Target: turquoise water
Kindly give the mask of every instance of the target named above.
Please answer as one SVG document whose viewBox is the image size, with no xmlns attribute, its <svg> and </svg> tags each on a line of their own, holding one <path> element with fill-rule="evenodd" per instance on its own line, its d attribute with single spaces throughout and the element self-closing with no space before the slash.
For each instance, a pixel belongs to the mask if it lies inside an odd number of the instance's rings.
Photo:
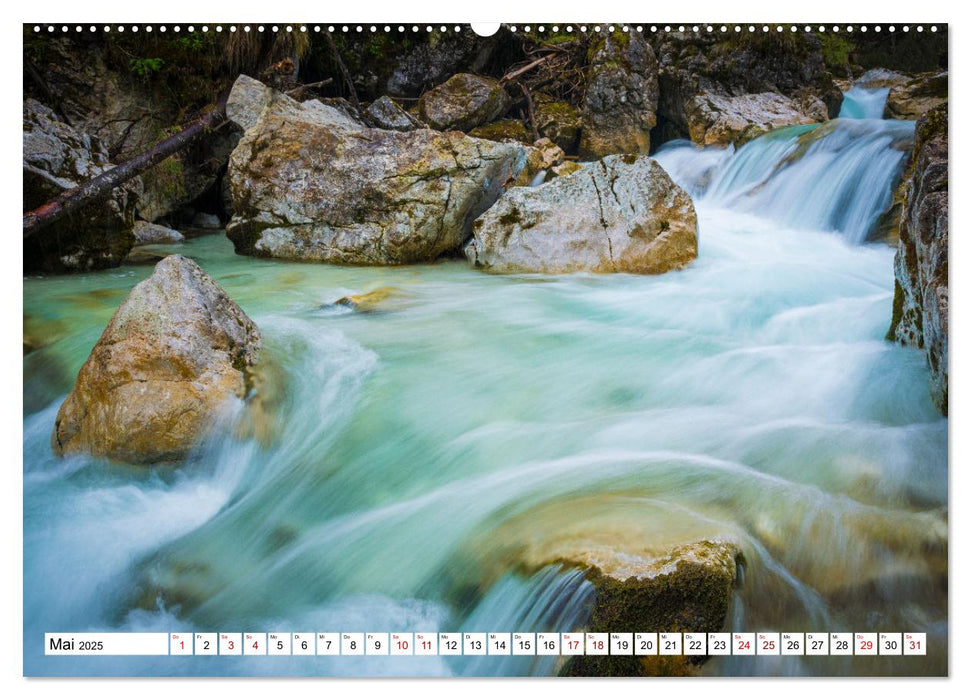
<svg viewBox="0 0 971 700">
<path fill-rule="evenodd" d="M 756 631 L 857 630 L 928 631 L 928 658 L 712 659 L 703 674 L 946 673 L 946 592 L 939 586 L 947 542 L 947 423 L 929 402 L 924 354 L 884 341 L 891 313 L 893 249 L 811 225 L 796 226 L 731 199 L 695 190 L 700 226 L 700 257 L 684 270 L 663 275 L 487 276 L 458 261 L 401 268 L 346 268 L 237 257 L 225 236 L 213 235 L 163 248 L 193 257 L 262 328 L 266 349 L 287 377 L 276 437 L 267 445 L 237 439 L 225 429 L 181 466 L 153 471 L 81 458 L 55 459 L 49 445 L 55 412 L 95 341 L 128 289 L 152 272 L 149 266 L 24 281 L 24 317 L 50 344 L 25 356 L 24 481 L 25 671 L 29 674 L 198 674 L 471 675 L 555 673 L 555 665 L 538 659 L 366 658 L 46 658 L 41 653 L 41 632 L 99 630 L 226 631 L 453 631 L 579 630 L 589 618 L 593 591 L 577 573 L 547 568 L 531 576 L 520 573 L 520 553 L 527 542 L 540 549 L 564 532 L 582 531 L 663 543 L 726 535 L 741 542 L 748 564 L 727 628 Z M 737 153 L 681 152 L 682 171 L 660 157 L 677 179 L 697 174 L 709 160 L 729 169 Z M 395 290 L 373 314 L 332 306 L 336 299 L 382 288 Z"/>
</svg>

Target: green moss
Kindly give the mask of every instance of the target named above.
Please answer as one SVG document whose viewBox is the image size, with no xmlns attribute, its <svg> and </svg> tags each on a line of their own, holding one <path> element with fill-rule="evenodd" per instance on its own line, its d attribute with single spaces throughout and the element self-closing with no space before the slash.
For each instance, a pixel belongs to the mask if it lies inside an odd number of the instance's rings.
<svg viewBox="0 0 971 700">
<path fill-rule="evenodd" d="M 856 48 L 852 41 L 841 35 L 830 32 L 822 32 L 817 34 L 819 38 L 823 57 L 825 63 L 828 68 L 833 68 L 844 67 L 848 65 L 851 52 Z"/>
</svg>

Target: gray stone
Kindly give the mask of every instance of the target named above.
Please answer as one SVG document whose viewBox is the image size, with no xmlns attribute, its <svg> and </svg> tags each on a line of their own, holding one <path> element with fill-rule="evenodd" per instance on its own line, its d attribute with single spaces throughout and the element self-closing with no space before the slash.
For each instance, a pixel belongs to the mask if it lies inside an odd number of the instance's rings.
<svg viewBox="0 0 971 700">
<path fill-rule="evenodd" d="M 378 128 L 397 131 L 410 131 L 421 127 L 417 120 L 409 114 L 389 97 L 383 96 L 370 104 L 366 110 L 366 114 L 371 124 Z"/>
<path fill-rule="evenodd" d="M 24 241 L 24 268 L 28 271 L 60 272 L 95 269 L 118 265 L 135 242 L 132 232 L 134 210 L 140 182 L 135 180 L 112 190 L 107 198 L 85 206 L 69 218 L 65 218 L 34 234 Z M 74 128 L 60 119 L 52 110 L 32 99 L 26 99 L 23 106 L 23 208 L 28 211 L 45 204 L 65 190 L 73 188 L 113 167 L 100 140 Z"/>
<path fill-rule="evenodd" d="M 580 271 L 646 273 L 660 273 L 682 267 L 697 256 L 697 222 L 692 200 L 654 160 L 645 156 L 624 155 L 607 157 L 580 170 L 537 187 L 518 187 L 510 190 L 473 224 L 473 238 L 465 248 L 466 257 L 477 267 L 493 273 L 564 273 Z"/>
<path fill-rule="evenodd" d="M 134 224 L 133 229 L 136 241 L 136 245 L 144 245 L 162 243 L 176 243 L 184 241 L 184 236 L 179 232 L 173 229 L 160 225 L 138 220 Z"/>
<path fill-rule="evenodd" d="M 346 264 L 400 264 L 429 261 L 458 248 L 468 236 L 472 220 L 490 206 L 523 169 L 527 157 L 524 146 L 474 139 L 457 132 L 441 133 L 427 129 L 403 132 L 367 128 L 332 108 L 315 101 L 300 104 L 279 93 L 263 93 L 258 100 L 249 100 L 241 120 L 252 125 L 231 157 L 229 170 L 235 213 L 226 230 L 238 253 Z M 237 102 L 234 88 L 229 104 Z"/>
</svg>

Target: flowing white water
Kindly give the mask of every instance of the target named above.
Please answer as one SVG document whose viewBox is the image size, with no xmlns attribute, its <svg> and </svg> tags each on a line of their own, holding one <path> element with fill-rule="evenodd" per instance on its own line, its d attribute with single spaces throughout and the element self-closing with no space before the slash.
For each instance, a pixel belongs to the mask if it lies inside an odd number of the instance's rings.
<svg viewBox="0 0 971 700">
<path fill-rule="evenodd" d="M 938 589 L 941 546 L 946 556 L 947 423 L 930 404 L 923 355 L 884 341 L 891 311 L 893 250 L 884 245 L 855 245 L 889 193 L 913 125 L 838 119 L 801 151 L 808 129 L 782 130 L 732 151 L 672 145 L 658 159 L 695 196 L 700 225 L 700 257 L 685 270 L 660 276 L 486 276 L 459 262 L 391 269 L 301 265 L 237 257 L 225 237 L 211 236 L 169 248 L 195 257 L 262 327 L 269 351 L 286 370 L 287 388 L 277 440 L 265 447 L 224 432 L 183 465 L 155 472 L 81 458 L 56 460 L 48 442 L 59 400 L 25 417 L 25 670 L 30 673 L 434 675 L 551 674 L 549 661 L 506 658 L 74 659 L 42 656 L 37 636 L 44 631 L 98 629 L 349 631 L 532 631 L 580 629 L 590 616 L 591 588 L 577 572 L 547 568 L 531 576 L 517 572 L 516 547 L 572 527 L 664 542 L 729 535 L 741 543 L 748 563 L 730 624 L 739 629 L 904 628 L 932 633 L 931 657 L 885 665 L 864 658 L 767 661 L 763 658 L 712 660 L 704 673 L 939 673 L 946 668 L 946 594 Z M 122 296 L 151 270 L 132 268 L 70 277 L 25 280 L 25 315 L 56 330 L 53 344 L 25 358 L 25 392 L 35 405 L 63 394 Z M 363 314 L 330 305 L 342 295 L 395 287 L 385 312 Z"/>
<path fill-rule="evenodd" d="M 693 157 L 698 148 L 684 141 L 667 144 L 657 153 L 657 159 L 696 199 L 738 212 L 748 212 L 777 221 L 790 228 L 836 232 L 852 243 L 863 243 L 891 202 L 894 185 L 899 179 L 913 140 L 914 122 L 860 119 L 837 119 L 822 125 L 797 126 L 780 129 L 745 144 L 735 152 L 729 149 L 707 149 Z"/>
<path fill-rule="evenodd" d="M 862 119 L 882 119 L 890 88 L 867 88 L 859 86 L 855 86 L 845 93 L 839 114 L 839 118 Z"/>
</svg>

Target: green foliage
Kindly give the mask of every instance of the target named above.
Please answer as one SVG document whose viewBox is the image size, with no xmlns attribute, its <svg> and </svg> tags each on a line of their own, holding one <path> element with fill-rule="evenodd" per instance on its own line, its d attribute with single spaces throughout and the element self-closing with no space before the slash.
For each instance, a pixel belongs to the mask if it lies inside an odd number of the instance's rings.
<svg viewBox="0 0 971 700">
<path fill-rule="evenodd" d="M 129 70 L 140 77 L 145 78 L 153 74 L 160 72 L 165 63 L 163 59 L 159 58 L 131 58 L 129 64 Z"/>
<path fill-rule="evenodd" d="M 830 68 L 846 66 L 849 62 L 849 55 L 855 48 L 853 42 L 841 35 L 828 32 L 823 32 L 818 34 L 820 41 L 823 58 L 826 66 Z"/>
</svg>

